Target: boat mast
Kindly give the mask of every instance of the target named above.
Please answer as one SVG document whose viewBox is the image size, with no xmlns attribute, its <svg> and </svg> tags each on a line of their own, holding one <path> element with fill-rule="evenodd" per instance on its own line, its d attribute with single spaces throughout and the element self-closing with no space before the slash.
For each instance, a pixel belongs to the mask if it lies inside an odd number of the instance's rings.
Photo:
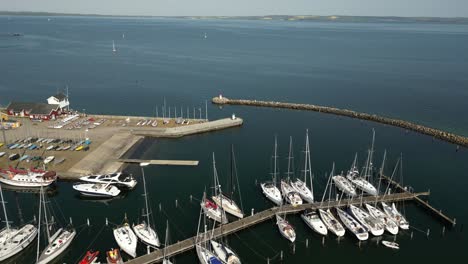
<svg viewBox="0 0 468 264">
<path fill-rule="evenodd" d="M 314 196 L 312 178 L 311 163 L 310 146 L 308 132 L 308 128 L 306 131 L 306 165 L 304 178 L 304 182 L 306 185 L 307 187 L 306 181 L 306 177 L 307 171 L 309 172 L 310 184 L 310 189 L 312 197 L 313 201 L 314 200 Z M 308 163 L 308 167 L 307 169 L 307 165 Z"/>
<path fill-rule="evenodd" d="M 333 161 L 332 167 L 332 171 L 330 173 L 330 184 L 331 184 L 329 189 L 329 193 L 328 206 L 329 206 L 331 200 L 332 184 L 333 186 L 332 178 L 334 174 L 335 167 L 335 163 Z"/>
<path fill-rule="evenodd" d="M 49 240 L 51 240 L 49 228 L 49 224 L 48 220 L 46 207 L 45 202 L 45 197 L 43 192 L 41 192 L 42 197 L 42 201 L 44 213 L 45 220 L 46 226 L 46 232 L 49 244 L 51 241 Z"/>
<path fill-rule="evenodd" d="M 277 137 L 275 134 L 274 154 L 274 165 L 273 180 L 273 184 L 276 185 L 277 168 Z"/>
<path fill-rule="evenodd" d="M 373 135 L 372 136 L 372 142 L 370 151 L 369 156 L 369 172 L 368 170 L 369 176 L 368 181 L 371 182 L 372 182 L 371 177 L 372 179 L 373 163 L 373 154 L 374 150 L 375 136 L 375 130 L 373 127 L 372 131 Z"/>
<path fill-rule="evenodd" d="M 292 151 L 292 137 L 290 136 L 289 146 L 288 161 L 288 166 L 286 174 L 287 176 L 287 182 L 291 181 L 290 180 L 291 168 Z"/>
<path fill-rule="evenodd" d="M 379 173 L 379 178 L 378 182 L 377 191 L 376 200 L 374 205 L 377 205 L 378 197 L 380 191 L 380 187 L 384 171 L 384 167 L 386 159 L 386 150 L 384 150 L 384 156 L 383 154 L 382 164 Z"/>
<path fill-rule="evenodd" d="M 218 196 L 218 190 L 219 192 L 219 196 L 222 204 L 221 193 L 221 186 L 220 186 L 218 177 L 217 173 L 215 159 L 215 155 L 213 151 L 212 155 L 213 163 L 213 168 L 214 186 L 214 196 Z"/>
<path fill-rule="evenodd" d="M 41 211 L 42 205 L 41 207 L 42 199 L 42 194 L 43 190 L 41 185 L 40 189 L 39 202 L 39 212 L 38 223 L 37 242 L 36 262 L 37 263 L 39 259 L 40 251 L 40 241 L 41 217 Z"/>
<path fill-rule="evenodd" d="M 148 201 L 148 195 L 146 186 L 146 182 L 145 178 L 144 169 L 145 166 L 149 165 L 149 163 L 140 163 L 140 166 L 142 171 L 142 175 L 144 190 L 145 203 L 146 209 L 146 213 L 147 223 L 146 228 L 149 229 L 150 225 L 150 221 L 149 214 L 150 216 Z"/>
<path fill-rule="evenodd" d="M 0 186 L 0 192 L 1 200 L 3 208 L 3 211 L 5 216 L 6 230 L 10 231 L 10 226 L 9 224 L 8 217 L 6 209 L 6 205 L 4 204 L 6 204 L 4 200 L 3 193 L 1 185 Z"/>
<path fill-rule="evenodd" d="M 166 252 L 168 243 L 169 229 L 168 220 L 166 220 L 166 227 L 165 242 L 163 250 L 163 262 L 166 258 Z"/>
</svg>

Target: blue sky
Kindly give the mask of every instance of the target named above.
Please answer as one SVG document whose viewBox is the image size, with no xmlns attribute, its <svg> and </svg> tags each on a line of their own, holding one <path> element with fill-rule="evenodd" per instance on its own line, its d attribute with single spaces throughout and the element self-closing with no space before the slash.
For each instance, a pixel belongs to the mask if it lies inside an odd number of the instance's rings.
<svg viewBox="0 0 468 264">
<path fill-rule="evenodd" d="M 468 0 L 0 0 L 0 11 L 38 11 L 72 13 L 84 13 L 118 15 L 143 15 L 166 16 L 201 16 L 205 15 L 230 16 L 237 15 L 241 16 L 281 14 L 288 15 L 339 15 L 372 16 L 409 16 L 454 17 L 468 17 Z"/>
</svg>

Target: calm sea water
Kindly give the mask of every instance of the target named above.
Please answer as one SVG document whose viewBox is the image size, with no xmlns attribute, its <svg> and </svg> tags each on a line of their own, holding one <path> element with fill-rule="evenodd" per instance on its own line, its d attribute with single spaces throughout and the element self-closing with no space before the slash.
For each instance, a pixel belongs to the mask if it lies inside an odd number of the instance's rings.
<svg viewBox="0 0 468 264">
<path fill-rule="evenodd" d="M 0 104 L 6 105 L 10 100 L 41 101 L 68 84 L 72 107 L 94 113 L 153 115 L 165 97 L 169 106 L 204 107 L 204 101 L 220 93 L 230 97 L 288 101 L 336 106 L 401 118 L 468 136 L 468 123 L 465 117 L 468 111 L 468 25 L 382 23 L 376 24 L 300 22 L 64 17 L 0 17 Z M 388 151 L 387 175 L 399 156 L 403 154 L 404 182 L 419 191 L 431 190 L 430 202 L 457 219 L 458 225 L 441 236 L 443 224 L 415 205 L 407 204 L 406 213 L 414 229 L 396 236 L 401 248 L 398 253 L 379 246 L 374 239 L 359 245 L 350 235 L 339 241 L 330 235 L 323 242 L 296 216 L 288 217 L 299 235 L 294 247 L 281 238 L 272 220 L 228 237 L 229 242 L 245 263 L 263 263 L 284 251 L 284 264 L 316 261 L 391 262 L 413 260 L 435 262 L 444 257 L 466 257 L 466 232 L 462 227 L 467 218 L 465 188 L 467 184 L 468 154 L 465 148 L 455 152 L 455 146 L 396 128 L 361 121 L 309 112 L 229 106 L 221 109 L 209 104 L 209 118 L 225 117 L 233 113 L 246 118 L 243 127 L 175 140 L 148 140 L 130 156 L 146 158 L 185 159 L 201 160 L 196 168 L 168 167 L 151 167 L 146 170 L 156 226 L 160 236 L 164 237 L 165 223 L 169 219 L 172 242 L 181 240 L 196 234 L 199 206 L 196 200 L 190 201 L 190 195 L 200 198 L 204 189 L 210 190 L 212 176 L 211 153 L 216 152 L 218 170 L 223 182 L 228 178 L 230 144 L 235 145 L 244 209 L 259 211 L 271 206 L 255 183 L 269 178 L 274 135 L 278 135 L 281 173 L 285 172 L 288 137 L 293 136 L 297 171 L 299 175 L 305 130 L 310 130 L 316 196 L 321 197 L 325 183 L 325 175 L 335 161 L 338 171 L 349 169 L 355 152 L 359 153 L 361 162 L 370 143 L 372 127 L 377 133 L 375 163 L 379 165 L 384 149 Z M 57 219 L 63 223 L 71 216 L 80 233 L 62 262 L 74 263 L 89 247 L 103 251 L 116 246 L 112 234 L 112 225 L 121 222 L 126 212 L 131 222 L 138 220 L 143 202 L 141 185 L 121 199 L 104 202 L 81 200 L 68 183 L 59 183 L 57 192 L 51 199 Z M 26 221 L 37 215 L 37 195 L 4 190 L 10 217 L 17 223 L 21 214 Z M 35 246 L 11 263 L 32 263 L 35 256 Z M 176 263 L 197 263 L 194 251 L 176 257 Z M 129 170 L 140 179 L 140 170 L 130 166 Z M 10 37 L 13 32 L 23 33 L 23 37 Z M 117 53 L 112 53 L 112 40 L 116 43 Z M 90 219 L 92 227 L 86 227 L 86 218 Z M 112 223 L 105 228 L 105 217 Z M 431 229 L 429 238 L 424 234 Z M 144 254 L 144 246 L 138 252 Z"/>
</svg>

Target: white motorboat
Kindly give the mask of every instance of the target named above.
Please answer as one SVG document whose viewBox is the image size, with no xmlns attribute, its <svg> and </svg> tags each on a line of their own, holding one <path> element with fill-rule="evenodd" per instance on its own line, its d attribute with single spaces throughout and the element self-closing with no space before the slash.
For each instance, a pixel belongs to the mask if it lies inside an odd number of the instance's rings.
<svg viewBox="0 0 468 264">
<path fill-rule="evenodd" d="M 76 232 L 74 228 L 64 229 L 60 228 L 49 240 L 49 244 L 42 253 L 39 258 L 37 264 L 45 264 L 50 262 L 64 252 L 70 245 L 72 241 L 76 235 Z"/>
<path fill-rule="evenodd" d="M 397 224 L 389 217 L 383 212 L 379 209 L 375 207 L 368 204 L 365 204 L 366 207 L 370 214 L 371 215 L 376 218 L 379 219 L 385 223 L 385 228 L 389 233 L 394 235 L 398 234 L 399 228 Z"/>
<path fill-rule="evenodd" d="M 221 185 L 219 184 L 219 180 L 215 162 L 215 157 L 213 152 L 213 173 L 214 177 L 215 195 L 211 197 L 213 201 L 226 212 L 239 218 L 243 218 L 244 215 L 241 209 L 234 200 L 228 197 L 222 192 Z M 233 159 L 233 150 L 231 147 L 231 166 L 230 181 L 233 185 Z M 232 196 L 234 192 L 232 190 L 233 186 L 231 186 L 231 190 L 230 192 Z"/>
<path fill-rule="evenodd" d="M 344 236 L 345 232 L 345 230 L 341 223 L 337 220 L 330 210 L 330 209 L 325 210 L 321 209 L 319 209 L 319 214 L 323 222 L 327 228 L 327 229 L 333 233 L 338 237 L 340 237 Z"/>
<path fill-rule="evenodd" d="M 105 184 L 97 183 L 79 183 L 73 185 L 73 189 L 74 189 L 82 194 L 81 195 L 89 197 L 103 197 L 101 198 L 115 197 L 119 195 L 121 191 L 116 186 L 110 185 L 110 183 Z"/>
<path fill-rule="evenodd" d="M 134 258 L 136 257 L 137 237 L 128 224 L 129 223 L 124 223 L 122 226 L 118 227 L 113 230 L 114 237 L 117 243 L 121 249 L 129 255 Z"/>
<path fill-rule="evenodd" d="M 395 249 L 399 249 L 399 244 L 395 242 L 392 242 L 383 240 L 381 243 L 385 246 L 389 248 Z"/>
<path fill-rule="evenodd" d="M 45 158 L 43 162 L 45 164 L 47 164 L 53 161 L 55 158 L 54 156 L 49 156 Z"/>
<path fill-rule="evenodd" d="M 359 240 L 363 241 L 368 239 L 368 232 L 364 226 L 363 226 L 349 214 L 339 208 L 336 208 L 339 217 L 343 223 Z"/>
<path fill-rule="evenodd" d="M 224 211 L 221 207 L 217 206 L 218 205 L 205 197 L 206 196 L 204 193 L 204 198 L 202 200 L 200 204 L 203 211 L 207 217 L 217 222 L 224 224 L 228 223 L 228 220 Z"/>
<path fill-rule="evenodd" d="M 344 193 L 352 197 L 357 195 L 355 189 L 351 183 L 345 177 L 340 175 L 335 175 L 337 176 L 333 176 L 332 179 L 338 189 Z"/>
<path fill-rule="evenodd" d="M 280 205 L 282 204 L 282 198 L 280 190 L 276 186 L 273 182 L 266 182 L 260 184 L 262 191 L 266 197 L 270 200 L 275 204 L 279 206 Z"/>
<path fill-rule="evenodd" d="M 23 225 L 22 227 L 17 229 L 10 226 L 10 222 L 8 220 L 8 216 L 3 195 L 3 190 L 0 184 L 0 194 L 3 210 L 6 227 L 0 231 L 0 261 L 3 261 L 17 254 L 30 245 L 35 238 L 37 234 L 37 228 L 30 224 Z"/>
<path fill-rule="evenodd" d="M 275 136 L 274 153 L 274 169 L 272 175 L 272 181 L 270 182 L 265 182 L 260 184 L 262 190 L 265 196 L 278 206 L 282 204 L 282 198 L 281 193 L 277 186 L 276 185 L 276 177 L 278 173 L 277 170 L 277 140 Z"/>
<path fill-rule="evenodd" d="M 355 218 L 368 230 L 375 236 L 380 236 L 384 233 L 385 227 L 384 223 L 380 221 L 381 220 L 372 216 L 364 210 L 356 206 L 352 205 L 350 205 L 350 211 Z"/>
<path fill-rule="evenodd" d="M 296 238 L 296 234 L 294 228 L 290 225 L 288 221 L 287 221 L 277 214 L 276 217 L 276 223 L 280 232 L 282 235 L 284 237 L 290 241 L 290 242 L 294 242 Z"/>
<path fill-rule="evenodd" d="M 53 171 L 48 171 L 48 172 L 40 170 L 19 170 L 11 168 L 7 170 L 0 170 L 0 182 L 9 185 L 19 187 L 43 187 L 51 185 L 57 178 L 57 174 Z"/>
<path fill-rule="evenodd" d="M 405 218 L 396 208 L 395 204 L 393 203 L 392 202 L 392 206 L 390 206 L 383 202 L 381 204 L 384 211 L 387 215 L 389 217 L 398 224 L 400 228 L 405 230 L 409 229 L 409 223 Z"/>
<path fill-rule="evenodd" d="M 281 181 L 281 188 L 282 194 L 286 201 L 290 204 L 294 206 L 297 206 L 302 204 L 302 200 L 299 194 L 299 193 L 296 192 L 286 181 L 282 180 Z"/>
<path fill-rule="evenodd" d="M 143 167 L 149 165 L 149 163 L 141 163 L 140 165 L 142 169 L 142 176 L 144 188 L 145 206 L 145 211 L 144 215 L 146 218 L 146 222 L 144 221 L 138 224 L 132 226 L 135 233 L 138 238 L 144 243 L 151 246 L 156 247 L 160 247 L 160 242 L 158 236 L 156 232 L 150 223 L 150 211 L 148 203 L 148 196 L 145 177 Z"/>
<path fill-rule="evenodd" d="M 305 210 L 303 214 L 301 214 L 301 217 L 304 221 L 312 230 L 321 235 L 327 235 L 328 231 L 327 228 L 324 223 L 320 218 L 316 211 L 309 211 Z"/>
<path fill-rule="evenodd" d="M 241 264 L 241 262 L 239 258 L 232 249 L 221 243 L 217 242 L 213 240 L 210 240 L 211 245 L 213 250 L 216 255 L 223 263 L 232 264 Z"/>
<path fill-rule="evenodd" d="M 82 181 L 96 183 L 101 183 L 105 184 L 110 183 L 119 187 L 125 188 L 132 189 L 136 186 L 137 182 L 133 177 L 133 176 L 123 173 L 119 172 L 115 172 L 117 173 L 98 175 L 90 175 L 82 177 L 80 177 L 81 182 Z"/>
</svg>

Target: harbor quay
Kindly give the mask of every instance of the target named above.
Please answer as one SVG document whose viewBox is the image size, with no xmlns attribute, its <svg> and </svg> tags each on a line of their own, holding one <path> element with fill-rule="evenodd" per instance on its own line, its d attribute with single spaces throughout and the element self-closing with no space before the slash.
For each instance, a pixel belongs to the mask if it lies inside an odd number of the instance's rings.
<svg viewBox="0 0 468 264">
<path fill-rule="evenodd" d="M 57 172 L 59 179 L 64 180 L 75 180 L 84 175 L 113 173 L 122 169 L 128 163 L 121 159 L 128 151 L 137 146 L 146 137 L 173 138 L 219 130 L 242 125 L 244 119 L 233 117 L 210 121 L 203 119 L 160 118 L 140 116 L 128 116 L 81 114 L 70 119 L 65 116 L 54 121 L 35 122 L 29 118 L 17 118 L 22 125 L 16 129 L 4 130 L 0 137 L 0 142 L 4 143 L 0 148 L 0 152 L 6 152 L 0 159 L 0 168 L 43 168 Z M 35 143 L 35 148 L 19 148 L 11 149 L 7 146 L 29 140 L 37 139 L 52 139 L 52 142 Z M 9 156 L 17 153 L 21 157 L 28 157 L 23 159 L 10 160 Z M 54 161 L 44 165 L 44 158 L 54 156 Z M 164 161 L 163 164 L 184 164 L 179 162 Z"/>
</svg>

